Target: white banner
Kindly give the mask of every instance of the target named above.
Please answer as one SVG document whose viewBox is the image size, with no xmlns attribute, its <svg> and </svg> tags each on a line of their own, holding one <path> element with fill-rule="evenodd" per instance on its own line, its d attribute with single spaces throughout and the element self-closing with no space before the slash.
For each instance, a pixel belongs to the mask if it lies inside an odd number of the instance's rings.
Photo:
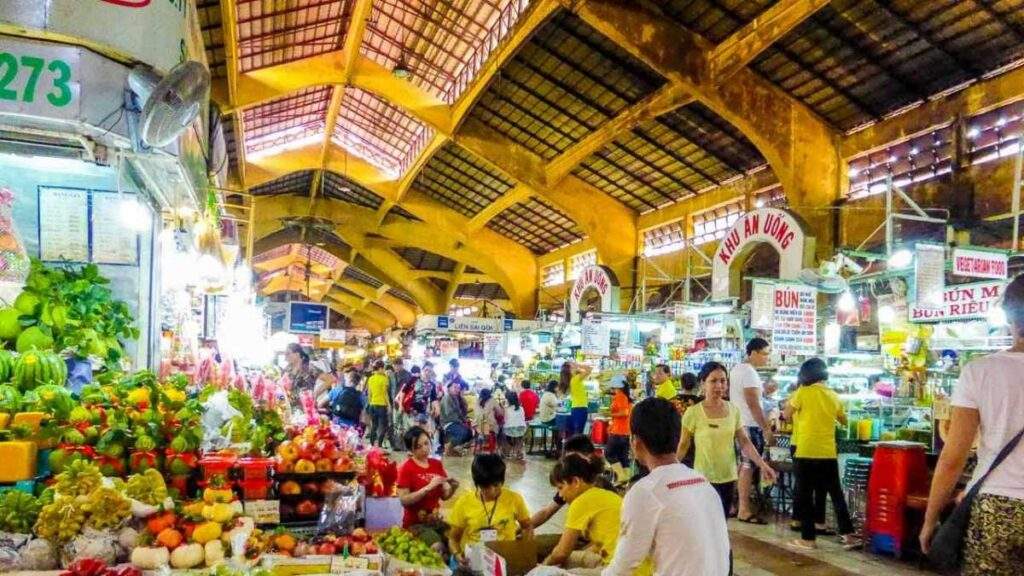
<svg viewBox="0 0 1024 576">
<path fill-rule="evenodd" d="M 953 249 L 953 273 L 958 276 L 979 278 L 998 279 L 1006 279 L 1008 275 L 1008 256 L 1006 252 L 1001 252 L 959 247 Z"/>
<path fill-rule="evenodd" d="M 696 340 L 697 324 L 697 315 L 690 310 L 684 303 L 676 303 L 674 309 L 675 337 L 675 345 L 688 349 L 693 348 Z"/>
<path fill-rule="evenodd" d="M 600 316 L 590 316 L 583 320 L 581 328 L 581 350 L 585 355 L 598 356 L 608 356 L 610 352 L 610 330 L 607 323 L 603 323 Z"/>
<path fill-rule="evenodd" d="M 1004 291 L 1006 282 L 1002 281 L 985 282 L 959 285 L 947 287 L 943 294 L 943 306 L 938 309 L 930 309 L 912 305 L 909 309 L 909 319 L 914 322 L 954 321 L 959 320 L 984 319 L 993 306 L 997 305 Z"/>
<path fill-rule="evenodd" d="M 915 306 L 919 308 L 938 310 L 943 306 L 943 293 L 945 286 L 945 246 L 934 244 L 920 243 L 916 246 L 915 273 L 914 279 L 915 289 Z"/>
<path fill-rule="evenodd" d="M 817 291 L 814 287 L 792 284 L 775 286 L 773 303 L 774 307 L 772 344 L 774 349 L 782 354 L 807 355 L 815 355 L 817 350 L 816 312 L 817 302 Z"/>
<path fill-rule="evenodd" d="M 484 360 L 491 362 L 501 362 L 505 354 L 505 334 L 501 333 L 487 333 L 483 335 L 483 352 Z"/>
<path fill-rule="evenodd" d="M 771 329 L 773 321 L 774 307 L 773 301 L 775 285 L 773 281 L 755 280 L 752 283 L 752 292 L 750 310 L 750 322 L 751 328 L 767 330 Z"/>
</svg>

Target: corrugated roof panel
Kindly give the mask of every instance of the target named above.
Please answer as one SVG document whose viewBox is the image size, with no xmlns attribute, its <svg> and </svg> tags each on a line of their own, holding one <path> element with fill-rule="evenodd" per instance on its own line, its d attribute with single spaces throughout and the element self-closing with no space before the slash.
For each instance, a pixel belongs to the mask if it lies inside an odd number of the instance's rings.
<svg viewBox="0 0 1024 576">
<path fill-rule="evenodd" d="M 269 182 L 254 187 L 250 189 L 250 193 L 257 196 L 292 195 L 299 195 L 308 196 L 312 182 L 313 175 L 313 171 L 302 171 L 300 172 L 294 172 Z"/>
<path fill-rule="evenodd" d="M 246 155 L 267 154 L 284 145 L 296 145 L 307 142 L 314 143 L 317 136 L 322 137 L 326 123 L 326 114 L 331 96 L 331 88 L 324 86 L 308 88 L 282 98 L 246 109 L 243 113 L 245 132 Z"/>
<path fill-rule="evenodd" d="M 475 77 L 491 52 L 514 26 L 523 10 L 528 6 L 530 0 L 496 0 L 412 2 L 405 0 L 376 0 L 368 22 L 361 51 L 388 69 L 394 69 L 401 61 L 410 74 L 410 81 L 450 102 L 455 101 Z"/>
<path fill-rule="evenodd" d="M 448 272 L 453 271 L 457 265 L 455 261 L 445 257 L 422 249 L 411 247 L 400 247 L 393 250 L 413 268 L 417 270 Z"/>
<path fill-rule="evenodd" d="M 224 37 L 221 18 L 222 14 L 220 0 L 197 0 L 196 5 L 198 19 L 205 49 L 208 67 L 213 78 L 223 78 L 227 76 Z"/>
<path fill-rule="evenodd" d="M 509 299 L 507 294 L 500 284 L 496 283 L 469 283 L 459 285 L 455 293 L 456 298 L 478 299 L 485 300 L 498 300 Z"/>
<path fill-rule="evenodd" d="M 663 12 L 684 27 L 697 33 L 717 43 L 723 40 L 777 2 L 777 0 L 652 0 L 655 4 L 659 5 Z"/>
<path fill-rule="evenodd" d="M 370 190 L 337 173 L 325 171 L 322 178 L 323 191 L 324 197 L 340 200 L 364 207 L 376 210 L 383 201 L 381 197 Z"/>
<path fill-rule="evenodd" d="M 488 223 L 488 227 L 519 242 L 536 253 L 547 253 L 582 239 L 584 235 L 577 225 L 566 215 L 546 202 L 537 198 L 532 198 L 524 202 L 516 204 L 502 212 Z"/>
<path fill-rule="evenodd" d="M 255 70 L 341 49 L 351 14 L 350 0 L 236 0 L 236 22 L 238 42 L 238 65 L 241 72 Z"/>
<path fill-rule="evenodd" d="M 473 109 L 471 115 L 507 137 L 547 159 L 552 158 L 583 138 L 627 107 L 637 102 L 664 84 L 664 79 L 568 11 L 561 11 L 540 28 L 492 82 Z"/>
<path fill-rule="evenodd" d="M 341 146 L 378 167 L 396 176 L 405 170 L 419 151 L 433 135 L 433 131 L 401 109 L 368 92 L 358 88 L 347 87 L 341 102 L 341 107 L 332 139 Z"/>
<path fill-rule="evenodd" d="M 513 188 L 514 183 L 476 158 L 454 143 L 448 143 L 435 153 L 423 167 L 415 179 L 414 186 L 419 190 L 465 215 L 472 217 Z"/>
</svg>

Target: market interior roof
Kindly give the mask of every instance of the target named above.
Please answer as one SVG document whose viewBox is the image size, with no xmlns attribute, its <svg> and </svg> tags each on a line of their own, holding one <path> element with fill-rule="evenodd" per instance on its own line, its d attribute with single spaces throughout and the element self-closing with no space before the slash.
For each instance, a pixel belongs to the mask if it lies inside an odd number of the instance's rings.
<svg viewBox="0 0 1024 576">
<path fill-rule="evenodd" d="M 311 203 L 334 201 L 372 211 L 383 229 L 398 221 L 428 225 L 437 237 L 421 241 L 388 239 L 390 250 L 365 252 L 366 269 L 348 265 L 341 277 L 420 305 L 431 294 L 505 300 L 511 296 L 507 279 L 491 277 L 456 257 L 464 239 L 445 237 L 452 225 L 478 239 L 486 230 L 539 256 L 591 236 L 601 225 L 579 217 L 558 193 L 569 173 L 576 190 L 610 197 L 636 215 L 706 193 L 765 168 L 767 161 L 751 137 L 693 97 L 680 97 L 659 108 L 650 104 L 664 97 L 673 83 L 573 12 L 582 2 L 544 0 L 197 0 L 199 21 L 224 120 L 232 180 L 257 197 L 312 196 Z M 1024 0 L 836 0 L 818 3 L 802 20 L 758 50 L 746 67 L 820 118 L 838 134 L 851 132 L 1019 64 L 1024 57 Z M 635 5 L 702 37 L 712 47 L 729 41 L 757 18 L 781 7 L 785 0 L 640 0 Z M 423 272 L 452 273 L 461 265 L 477 277 L 448 290 L 455 276 L 424 279 Z M 303 163 L 274 162 L 303 150 L 314 150 Z M 870 158 L 854 179 L 857 187 L 873 165 Z M 403 292 L 378 274 L 411 286 Z M 247 173 L 270 173 L 256 184 Z"/>
</svg>

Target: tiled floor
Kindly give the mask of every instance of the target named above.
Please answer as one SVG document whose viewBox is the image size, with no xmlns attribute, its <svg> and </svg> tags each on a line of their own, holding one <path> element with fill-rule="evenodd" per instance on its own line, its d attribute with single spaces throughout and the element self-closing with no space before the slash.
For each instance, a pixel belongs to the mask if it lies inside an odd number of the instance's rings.
<svg viewBox="0 0 1024 576">
<path fill-rule="evenodd" d="M 819 541 L 820 549 L 807 555 L 786 548 L 785 543 L 794 537 L 785 525 L 756 526 L 730 521 L 730 530 L 735 559 L 736 576 L 835 576 L 858 575 L 896 576 L 926 574 L 910 565 L 858 551 L 846 551 L 835 542 L 825 539 Z M 526 462 L 507 461 L 506 486 L 522 494 L 531 512 L 549 503 L 554 492 L 547 479 L 554 461 L 531 456 Z M 472 487 L 470 468 L 471 458 L 445 458 L 445 466 L 449 474 L 459 479 L 463 487 Z M 538 533 L 560 533 L 564 522 L 564 509 L 539 529 Z"/>
</svg>

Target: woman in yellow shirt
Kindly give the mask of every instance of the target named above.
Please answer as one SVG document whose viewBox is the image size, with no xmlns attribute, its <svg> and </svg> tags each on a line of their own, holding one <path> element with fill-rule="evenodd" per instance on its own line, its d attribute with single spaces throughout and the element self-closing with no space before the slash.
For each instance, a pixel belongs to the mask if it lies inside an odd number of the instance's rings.
<svg viewBox="0 0 1024 576">
<path fill-rule="evenodd" d="M 588 416 L 588 394 L 584 382 L 591 372 L 591 366 L 566 360 L 562 366 L 560 374 L 559 391 L 563 396 L 568 393 L 571 404 L 571 411 L 566 438 L 585 432 Z"/>
<path fill-rule="evenodd" d="M 680 461 L 686 456 L 692 441 L 695 445 L 694 469 L 702 474 L 718 493 L 722 501 L 724 512 L 727 516 L 732 506 L 738 473 L 736 454 L 734 446 L 737 442 L 743 453 L 760 468 L 763 478 L 772 482 L 776 477 L 775 471 L 764 461 L 742 426 L 739 409 L 725 398 L 729 390 L 728 370 L 720 363 L 712 361 L 704 364 L 697 378 L 706 394 L 704 400 L 687 409 L 682 419 L 682 431 L 677 454 Z M 742 522 L 764 524 L 756 516 L 738 519 Z"/>
<path fill-rule="evenodd" d="M 827 387 L 828 373 L 826 363 L 818 358 L 811 358 L 801 365 L 797 379 L 800 386 L 787 402 L 784 412 L 786 419 L 794 423 L 793 442 L 796 446 L 794 458 L 794 469 L 796 480 L 795 508 L 801 516 L 801 538 L 790 542 L 790 546 L 803 550 L 816 549 L 816 534 L 814 498 L 817 493 L 826 492 L 832 499 L 839 530 L 844 544 L 852 544 L 854 530 L 840 482 L 835 435 L 836 423 L 846 425 L 845 410 L 837 394 Z"/>
<path fill-rule="evenodd" d="M 587 457 L 576 453 L 570 453 L 563 457 L 555 466 L 550 475 L 551 484 L 558 489 L 558 494 L 568 505 L 563 534 L 555 548 L 544 561 L 545 565 L 560 566 L 566 569 L 579 568 L 594 568 L 609 564 L 614 554 L 620 528 L 620 514 L 623 500 L 618 494 L 593 486 L 596 480 L 603 470 L 604 464 L 600 459 Z M 576 550 L 577 543 L 584 538 L 590 543 L 584 550 Z"/>
<path fill-rule="evenodd" d="M 529 512 L 521 495 L 504 487 L 506 467 L 500 455 L 487 453 L 477 455 L 471 466 L 472 477 L 476 490 L 462 494 L 456 501 L 447 518 L 450 529 L 448 536 L 450 549 L 462 565 L 467 565 L 467 548 L 477 543 L 499 540 L 515 540 L 520 529 L 524 538 L 533 538 Z"/>
</svg>

